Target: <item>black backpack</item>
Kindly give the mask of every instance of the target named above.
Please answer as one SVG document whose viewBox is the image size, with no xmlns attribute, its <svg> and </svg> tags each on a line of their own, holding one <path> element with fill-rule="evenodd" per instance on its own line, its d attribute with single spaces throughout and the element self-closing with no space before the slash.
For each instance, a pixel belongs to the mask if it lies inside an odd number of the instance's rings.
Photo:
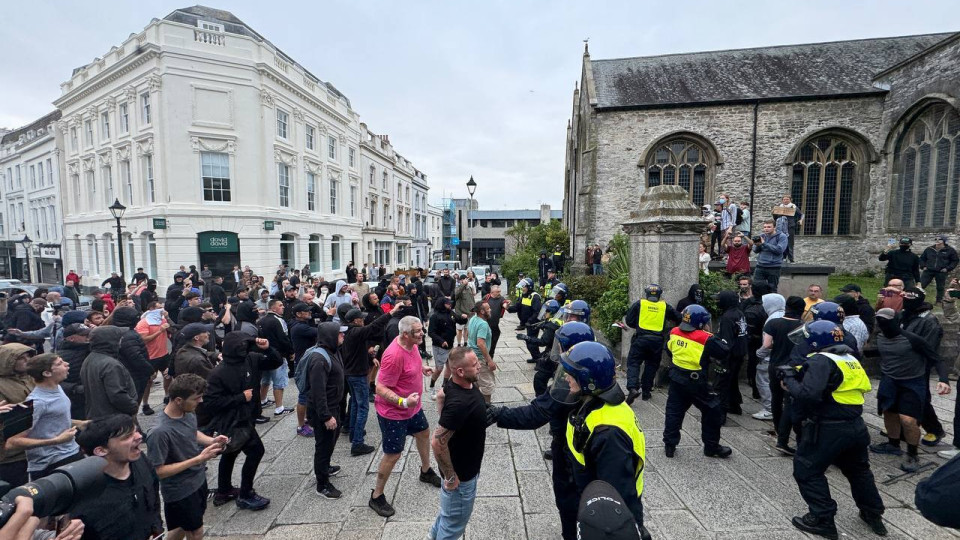
<svg viewBox="0 0 960 540">
<path fill-rule="evenodd" d="M 737 207 L 736 210 L 735 225 L 739 225 L 743 223 L 743 210 L 739 207 Z"/>
</svg>

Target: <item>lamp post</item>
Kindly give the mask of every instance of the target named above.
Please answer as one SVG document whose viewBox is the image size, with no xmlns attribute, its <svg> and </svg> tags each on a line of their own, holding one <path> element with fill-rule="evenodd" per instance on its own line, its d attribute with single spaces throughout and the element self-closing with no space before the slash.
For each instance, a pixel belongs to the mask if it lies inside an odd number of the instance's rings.
<svg viewBox="0 0 960 540">
<path fill-rule="evenodd" d="M 23 239 L 19 241 L 23 246 L 27 265 L 27 269 L 26 282 L 29 283 L 32 281 L 31 277 L 32 269 L 32 265 L 30 259 L 32 243 L 33 243 L 29 236 L 25 235 Z"/>
<path fill-rule="evenodd" d="M 118 199 L 115 199 L 115 202 L 108 208 L 116 221 L 118 254 L 119 262 L 119 271 L 121 278 L 124 278 L 124 257 L 122 235 L 122 230 L 120 221 L 125 211 L 126 207 L 120 203 Z"/>
<path fill-rule="evenodd" d="M 468 219 L 469 245 L 468 254 L 468 268 L 473 266 L 472 254 L 473 250 L 472 237 L 472 228 L 471 215 L 473 208 L 473 198 L 477 185 L 472 176 L 466 184 L 470 197 L 470 204 L 467 215 Z"/>
</svg>

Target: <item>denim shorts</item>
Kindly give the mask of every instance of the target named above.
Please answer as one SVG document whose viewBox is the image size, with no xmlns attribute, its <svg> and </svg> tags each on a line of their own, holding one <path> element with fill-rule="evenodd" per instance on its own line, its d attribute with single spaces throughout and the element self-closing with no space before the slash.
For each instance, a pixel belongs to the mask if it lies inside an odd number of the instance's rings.
<svg viewBox="0 0 960 540">
<path fill-rule="evenodd" d="M 268 385 L 272 384 L 274 389 L 280 390 L 286 388 L 288 381 L 288 366 L 284 361 L 278 369 L 263 372 L 261 378 L 261 385 Z"/>
<path fill-rule="evenodd" d="M 406 436 L 416 434 L 429 429 L 429 425 L 422 409 L 409 419 L 403 420 L 398 420 L 388 419 L 378 414 L 377 416 L 382 435 L 382 445 L 384 454 L 398 454 L 402 452 L 405 444 Z"/>
<path fill-rule="evenodd" d="M 442 370 L 445 366 L 446 363 L 449 356 L 450 350 L 441 348 L 437 346 L 433 346 L 432 349 L 434 363 L 436 370 Z"/>
</svg>

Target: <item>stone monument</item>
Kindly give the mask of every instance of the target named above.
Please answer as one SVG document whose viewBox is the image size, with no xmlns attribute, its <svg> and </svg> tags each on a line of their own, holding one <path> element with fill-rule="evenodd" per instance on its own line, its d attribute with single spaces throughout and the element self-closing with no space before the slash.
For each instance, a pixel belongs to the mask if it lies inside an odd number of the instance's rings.
<svg viewBox="0 0 960 540">
<path fill-rule="evenodd" d="M 686 295 L 691 285 L 698 282 L 698 246 L 701 234 L 708 225 L 699 208 L 690 202 L 688 192 L 680 186 L 666 185 L 646 189 L 641 195 L 639 210 L 632 212 L 629 220 L 621 225 L 630 239 L 630 303 L 639 299 L 645 286 L 651 283 L 658 283 L 664 290 L 664 299 L 673 306 Z"/>
</svg>

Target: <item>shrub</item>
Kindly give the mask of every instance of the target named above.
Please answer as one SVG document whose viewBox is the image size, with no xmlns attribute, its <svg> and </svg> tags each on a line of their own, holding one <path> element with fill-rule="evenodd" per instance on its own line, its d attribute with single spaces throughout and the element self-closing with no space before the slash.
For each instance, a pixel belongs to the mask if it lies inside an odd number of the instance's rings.
<svg viewBox="0 0 960 540">
<path fill-rule="evenodd" d="M 572 299 L 580 299 L 586 301 L 593 309 L 601 301 L 601 297 L 608 288 L 609 284 L 607 275 L 573 275 L 564 277 L 564 282 L 570 289 Z"/>
<path fill-rule="evenodd" d="M 710 311 L 714 320 L 719 316 L 716 303 L 712 296 L 723 290 L 730 290 L 737 291 L 738 287 L 736 281 L 732 278 L 728 278 L 721 272 L 717 272 L 706 274 L 701 271 L 699 275 L 699 284 L 704 294 L 704 307 Z"/>
<path fill-rule="evenodd" d="M 631 304 L 629 293 L 629 276 L 621 276 L 609 281 L 606 289 L 595 304 L 590 304 L 593 308 L 591 325 L 613 343 L 619 342 L 621 336 L 621 329 L 612 325 L 616 322 L 621 320 Z"/>
</svg>

